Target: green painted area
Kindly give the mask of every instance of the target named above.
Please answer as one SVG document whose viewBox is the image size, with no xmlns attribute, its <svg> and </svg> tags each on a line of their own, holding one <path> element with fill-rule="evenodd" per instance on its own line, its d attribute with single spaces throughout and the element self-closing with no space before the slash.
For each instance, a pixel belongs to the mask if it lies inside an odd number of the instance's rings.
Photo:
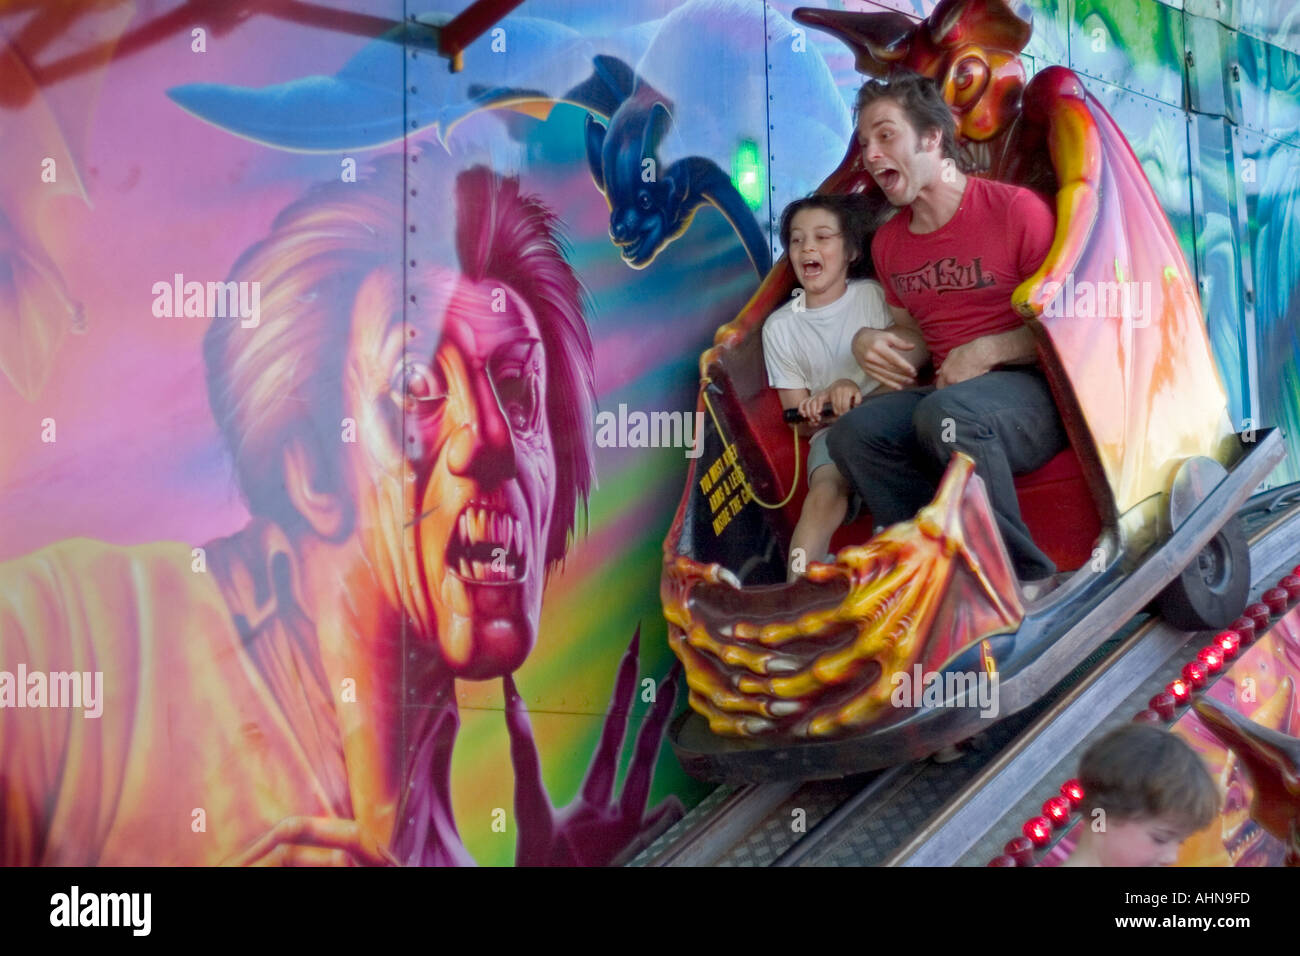
<svg viewBox="0 0 1300 956">
<path fill-rule="evenodd" d="M 1072 5 L 1069 46 L 1069 66 L 1077 72 L 1101 79 L 1132 92 L 1181 108 L 1184 101 L 1184 30 L 1182 12 L 1151 0 L 1076 0 Z"/>
<path fill-rule="evenodd" d="M 733 153 L 731 178 L 734 186 L 751 209 L 758 210 L 766 197 L 766 183 L 765 166 L 762 161 L 757 143 L 748 139 L 742 141 Z"/>
</svg>

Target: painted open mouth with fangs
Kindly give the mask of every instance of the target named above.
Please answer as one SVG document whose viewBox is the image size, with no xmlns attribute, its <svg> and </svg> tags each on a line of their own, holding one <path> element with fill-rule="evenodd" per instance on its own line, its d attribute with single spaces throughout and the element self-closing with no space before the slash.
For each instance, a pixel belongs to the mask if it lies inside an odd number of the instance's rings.
<svg viewBox="0 0 1300 956">
<path fill-rule="evenodd" d="M 527 576 L 523 522 L 509 510 L 498 504 L 472 500 L 459 514 L 446 553 L 446 566 L 453 575 L 466 582 L 481 585 L 506 585 L 522 583 Z"/>
</svg>

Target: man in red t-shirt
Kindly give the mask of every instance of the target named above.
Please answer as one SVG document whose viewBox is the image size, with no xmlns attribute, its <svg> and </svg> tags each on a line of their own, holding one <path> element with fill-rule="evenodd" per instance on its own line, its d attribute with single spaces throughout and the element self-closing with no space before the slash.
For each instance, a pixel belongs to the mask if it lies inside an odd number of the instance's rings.
<svg viewBox="0 0 1300 956">
<path fill-rule="evenodd" d="M 858 138 L 863 164 L 899 213 L 877 231 L 871 250 L 895 325 L 887 330 L 862 329 L 852 343 L 861 367 L 894 390 L 873 397 L 835 423 L 827 439 L 831 458 L 858 490 L 880 527 L 908 519 L 933 498 L 939 478 L 955 450 L 971 455 L 984 482 L 1016 572 L 1033 598 L 1056 567 L 1033 541 L 1021 517 L 1011 476 L 1042 467 L 1067 444 L 1064 429 L 1036 355 L 1032 333 L 1010 304 L 1013 290 L 1040 267 L 1056 230 L 1052 210 L 1039 195 L 1022 187 L 965 176 L 957 166 L 954 119 L 932 80 L 905 73 L 885 83 L 866 83 L 858 97 Z M 937 373 L 934 386 L 915 387 L 916 370 L 931 355 Z"/>
</svg>

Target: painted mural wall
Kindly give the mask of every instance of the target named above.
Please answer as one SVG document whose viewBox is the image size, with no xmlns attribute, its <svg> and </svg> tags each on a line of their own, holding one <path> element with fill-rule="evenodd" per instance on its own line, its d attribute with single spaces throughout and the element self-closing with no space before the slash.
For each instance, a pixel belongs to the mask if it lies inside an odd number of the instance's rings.
<svg viewBox="0 0 1300 956">
<path fill-rule="evenodd" d="M 707 791 L 682 773 L 662 739 L 665 722 L 682 705 L 659 603 L 661 549 L 696 442 L 697 356 L 751 295 L 775 254 L 773 228 L 785 203 L 813 189 L 843 156 L 859 74 L 834 39 L 794 29 L 786 0 L 638 0 L 634 5 L 528 0 L 468 46 L 458 73 L 432 49 L 430 28 L 470 5 L 338 0 L 284 20 L 249 4 L 120 2 L 74 5 L 15 2 L 0 10 L 0 730 L 0 861 L 7 863 L 607 863 L 626 857 Z M 1292 429 L 1300 412 L 1296 229 L 1300 21 L 1245 4 L 1221 10 L 1077 1 L 1035 4 L 1030 72 L 1061 62 L 1080 72 L 1129 136 L 1194 266 L 1235 419 Z M 1271 483 L 1300 478 L 1297 446 Z"/>
</svg>

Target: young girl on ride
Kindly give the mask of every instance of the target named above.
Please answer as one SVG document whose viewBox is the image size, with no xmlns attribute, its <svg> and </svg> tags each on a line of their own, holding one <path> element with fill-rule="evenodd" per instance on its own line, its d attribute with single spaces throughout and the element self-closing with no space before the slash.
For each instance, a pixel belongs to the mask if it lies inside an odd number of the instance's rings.
<svg viewBox="0 0 1300 956">
<path fill-rule="evenodd" d="M 845 520 L 853 490 L 832 461 L 826 447 L 827 427 L 881 384 L 854 360 L 851 345 L 855 333 L 864 327 L 884 329 L 892 325 L 881 287 L 871 279 L 870 238 L 892 209 L 879 195 L 873 199 L 858 195 L 814 195 L 792 202 L 783 212 L 779 234 L 800 286 L 791 302 L 776 310 L 764 323 L 762 339 L 769 384 L 777 390 L 784 409 L 797 409 L 804 422 L 799 425 L 800 435 L 811 436 L 807 464 L 809 490 L 791 541 L 788 580 L 795 580 L 810 561 L 824 560 L 835 528 Z"/>
</svg>

